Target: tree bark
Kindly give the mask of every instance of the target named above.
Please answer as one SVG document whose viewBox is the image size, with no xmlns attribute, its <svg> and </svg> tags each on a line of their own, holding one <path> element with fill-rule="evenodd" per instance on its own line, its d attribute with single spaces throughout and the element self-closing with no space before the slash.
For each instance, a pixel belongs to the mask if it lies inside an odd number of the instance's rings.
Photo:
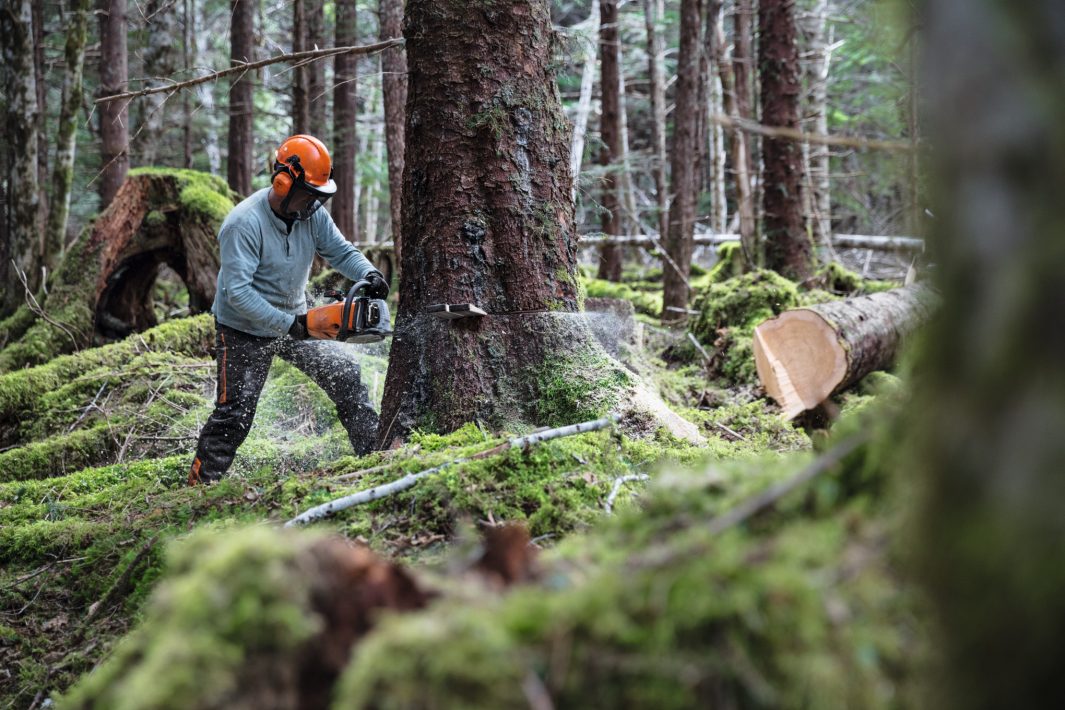
<svg viewBox="0 0 1065 710">
<path fill-rule="evenodd" d="M 325 80 L 325 69 L 327 62 L 317 61 L 307 65 L 308 77 L 308 105 L 310 124 L 320 131 L 327 125 L 329 103 Z M 324 0 L 303 0 L 306 26 L 307 49 L 324 48 Z"/>
<path fill-rule="evenodd" d="M 710 226 L 714 233 L 725 233 L 728 229 L 728 205 L 726 197 L 726 158 L 723 126 L 708 121 L 706 126 L 708 142 L 709 168 L 708 184 L 711 200 Z M 706 110 L 709 115 L 720 115 L 723 111 L 723 88 L 719 71 L 714 70 L 722 53 L 718 45 L 719 34 L 724 35 L 721 28 L 723 0 L 708 0 L 706 17 L 705 40 L 706 45 L 705 58 L 707 69 L 705 76 L 707 101 Z"/>
<path fill-rule="evenodd" d="M 595 81 L 595 71 L 598 54 L 599 0 L 592 0 L 588 18 L 582 22 L 582 34 L 587 33 L 587 37 L 584 41 L 583 64 L 579 97 L 573 120 L 573 129 L 570 156 L 570 168 L 573 179 L 572 197 L 576 201 L 583 160 L 588 119 L 591 111 L 593 90 Z"/>
<path fill-rule="evenodd" d="M 206 155 L 208 171 L 214 175 L 220 174 L 222 158 L 219 135 L 218 123 L 212 86 L 209 82 L 195 86 L 196 98 L 202 108 L 200 113 L 204 128 L 204 151 Z M 190 22 L 192 26 L 191 62 L 194 66 L 199 58 L 207 57 L 209 33 L 206 27 L 207 21 L 206 3 L 200 4 L 200 0 L 190 0 Z M 204 24 L 197 31 L 196 24 L 198 19 Z M 201 6 L 203 10 L 203 16 L 199 16 Z"/>
<path fill-rule="evenodd" d="M 690 296 L 689 278 L 692 255 L 697 193 L 701 168 L 697 157 L 702 153 L 699 137 L 700 114 L 699 95 L 703 16 L 701 0 L 682 0 L 680 14 L 680 43 L 678 59 L 673 141 L 671 152 L 671 181 L 672 201 L 669 213 L 669 229 L 665 247 L 669 258 L 664 273 L 663 321 L 678 320 L 678 313 L 669 308 L 687 309 Z"/>
<path fill-rule="evenodd" d="M 648 56 L 652 112 L 652 135 L 654 156 L 653 167 L 658 215 L 658 226 L 660 238 L 665 238 L 669 231 L 669 199 L 666 172 L 667 155 L 666 147 L 665 83 L 663 74 L 660 44 L 656 24 L 664 13 L 664 0 L 643 0 L 647 39 L 647 52 Z"/>
<path fill-rule="evenodd" d="M 171 174 L 132 174 L 108 206 L 72 245 L 59 268 L 53 286 L 28 330 L 19 339 L 0 350 L 0 372 L 45 362 L 55 356 L 157 325 L 152 304 L 152 288 L 161 265 L 167 264 L 184 280 L 189 292 L 190 312 L 206 312 L 213 302 L 218 265 L 217 231 L 221 216 L 205 213 L 181 202 L 186 179 Z M 204 185 L 230 200 L 234 197 L 217 177 Z"/>
<path fill-rule="evenodd" d="M 546 413 L 540 398 L 544 380 L 566 375 L 569 364 L 599 353 L 598 374 L 605 358 L 583 320 L 569 315 L 579 310 L 575 229 L 569 166 L 569 134 L 551 68 L 552 29 L 547 0 L 474 4 L 461 0 L 408 0 L 405 19 L 409 74 L 406 169 L 399 309 L 382 408 L 380 442 L 389 443 L 413 427 L 448 431 L 475 419 L 496 427 L 523 421 L 559 424 L 561 407 Z M 426 312 L 427 306 L 440 303 L 475 304 L 489 315 L 444 322 Z M 575 405 L 567 416 L 581 416 Z"/>
<path fill-rule="evenodd" d="M 382 82 L 384 110 L 384 129 L 388 160 L 388 174 L 391 230 L 397 265 L 402 255 L 402 202 L 405 138 L 405 106 L 407 98 L 407 66 L 405 49 L 401 47 L 384 51 L 381 60 L 383 73 Z M 379 0 L 380 16 L 380 40 L 403 36 L 403 0 Z"/>
<path fill-rule="evenodd" d="M 253 127 L 254 107 L 253 99 L 254 85 L 254 76 L 242 73 L 230 82 L 227 175 L 230 188 L 242 196 L 251 194 L 251 186 L 254 143 Z M 254 60 L 254 21 L 258 3 L 254 0 L 231 0 L 231 63 L 249 62 Z"/>
<path fill-rule="evenodd" d="M 817 406 L 832 395 L 854 384 L 874 370 L 884 369 L 893 363 L 906 337 L 930 319 L 937 301 L 934 292 L 921 284 L 885 292 L 791 310 L 761 324 L 755 329 L 754 352 L 759 378 L 769 395 L 779 403 L 787 420 Z"/>
<path fill-rule="evenodd" d="M 829 74 L 831 63 L 833 29 L 828 20 L 830 0 L 817 0 L 816 4 L 807 17 L 806 28 L 810 57 L 804 66 L 807 89 L 807 108 L 804 112 L 804 119 L 813 124 L 812 132 L 823 135 L 828 134 L 827 105 Z M 807 176 L 808 198 L 808 221 L 815 243 L 831 250 L 831 209 L 830 154 L 828 145 L 804 143 L 803 148 Z"/>
<path fill-rule="evenodd" d="M 37 131 L 38 184 L 42 187 L 39 200 L 39 225 L 46 222 L 49 209 L 47 190 L 43 188 L 48 182 L 49 175 L 48 134 L 46 129 L 48 112 L 47 107 L 48 91 L 44 51 L 45 19 L 45 4 L 43 0 L 33 0 L 32 8 L 35 86 L 37 97 L 38 114 L 41 122 L 41 129 Z M 43 238 L 39 241 L 43 248 Z"/>
<path fill-rule="evenodd" d="M 311 126 L 308 91 L 309 87 L 309 65 L 292 67 L 292 134 L 299 134 L 312 133 Z M 306 10 L 306 0 L 294 0 L 292 5 L 293 13 L 293 21 L 292 48 L 293 52 L 309 50 L 308 41 Z"/>
<path fill-rule="evenodd" d="M 38 135 L 39 117 L 34 66 L 32 13 L 31 0 L 4 0 L 0 10 L 0 39 L 2 43 L 5 104 L 4 139 L 11 154 L 5 164 L 7 199 L 4 208 L 6 238 L 0 246 L 1 271 L 5 276 L 0 314 L 10 313 L 23 301 L 24 293 L 17 272 L 25 272 L 31 294 L 40 286 L 40 270 L 37 262 L 39 231 Z"/>
<path fill-rule="evenodd" d="M 101 144 L 101 173 L 99 179 L 100 208 L 105 209 L 125 179 L 129 169 L 128 102 L 116 101 L 103 104 L 99 107 Z M 100 34 L 101 39 L 99 96 L 105 96 L 126 91 L 128 78 L 127 32 L 126 15 L 127 7 L 126 0 L 99 0 Z"/>
<path fill-rule="evenodd" d="M 331 210 L 333 219 L 340 231 L 351 241 L 358 241 L 356 181 L 358 142 L 356 127 L 357 110 L 356 93 L 357 57 L 342 54 L 334 59 L 334 118 L 333 159 L 338 193 L 331 199 Z M 357 43 L 356 0 L 339 0 L 336 4 L 336 46 L 352 46 Z"/>
<path fill-rule="evenodd" d="M 176 5 L 172 0 L 149 0 L 145 7 L 145 14 L 149 19 L 146 25 L 147 46 L 143 49 L 144 74 L 157 86 L 160 79 L 170 79 L 177 71 L 177 48 L 174 43 L 178 34 Z M 143 97 L 139 102 L 141 121 L 134 151 L 141 165 L 152 165 L 157 162 L 160 149 L 166 151 L 162 143 L 164 131 L 174 121 L 166 121 L 166 93 L 158 93 Z"/>
<path fill-rule="evenodd" d="M 66 245 L 66 233 L 73 179 L 78 113 L 83 99 L 83 68 L 89 16 L 91 5 L 90 0 L 70 0 L 68 11 L 68 23 L 64 57 L 66 62 L 57 132 L 56 158 L 52 178 L 52 200 L 45 235 L 42 263 L 52 271 L 61 261 Z"/>
<path fill-rule="evenodd" d="M 793 280 L 802 281 L 811 275 L 813 268 L 812 246 L 806 233 L 802 205 L 802 155 L 800 143 L 788 140 L 768 138 L 763 140 L 763 197 L 766 243 L 766 266 Z M 759 0 L 759 71 L 761 88 L 762 124 L 771 126 L 799 129 L 800 73 L 793 0 Z"/>
<path fill-rule="evenodd" d="M 742 119 L 755 120 L 753 108 L 755 92 L 753 86 L 754 69 L 753 12 L 752 0 L 736 0 L 734 19 L 734 48 L 733 55 L 735 114 Z M 746 170 L 743 186 L 737 188 L 738 200 L 746 199 L 739 207 L 741 217 L 740 226 L 742 243 L 746 244 L 745 253 L 751 266 L 764 264 L 763 245 L 760 236 L 757 206 L 759 202 L 755 183 L 758 176 L 758 143 L 756 138 L 738 131 L 733 133 L 736 141 L 743 141 L 739 149 L 743 150 L 746 158 L 743 165 Z M 749 229 L 745 231 L 743 226 L 745 213 L 749 218 Z M 741 180 L 738 168 L 736 180 Z"/>
<path fill-rule="evenodd" d="M 621 234 L 621 207 L 618 197 L 618 182 L 615 171 L 616 163 L 621 153 L 619 72 L 618 6 L 616 0 L 599 0 L 600 20 L 599 30 L 601 105 L 600 134 L 602 145 L 599 156 L 599 163 L 604 169 L 601 185 L 600 207 L 601 211 L 601 229 L 606 234 Z M 613 281 L 620 281 L 622 268 L 621 247 L 614 245 L 604 245 L 600 248 L 598 278 Z"/>
<path fill-rule="evenodd" d="M 1065 535 L 1065 480 L 1061 475 L 1065 452 L 1065 336 L 1061 317 L 1065 284 L 1062 197 L 1065 185 L 1065 5 L 1055 0 L 1020 3 L 943 0 L 921 5 L 923 92 L 928 100 L 935 194 L 932 247 L 945 307 L 929 334 L 913 391 L 917 399 L 905 414 L 910 450 L 899 471 L 909 488 L 920 490 L 922 505 L 910 538 L 924 542 L 913 547 L 938 626 L 939 647 L 931 651 L 940 662 L 929 704 L 944 708 L 1060 706 L 1065 700 L 1058 661 L 1065 650 L 1065 568 L 1061 563 L 1061 541 Z"/>
</svg>

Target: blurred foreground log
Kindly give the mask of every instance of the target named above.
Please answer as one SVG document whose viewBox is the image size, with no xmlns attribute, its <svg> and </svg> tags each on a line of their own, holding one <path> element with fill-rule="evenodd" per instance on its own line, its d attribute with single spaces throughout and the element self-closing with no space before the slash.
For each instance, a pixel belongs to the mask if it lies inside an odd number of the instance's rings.
<svg viewBox="0 0 1065 710">
<path fill-rule="evenodd" d="M 815 407 L 833 394 L 855 383 L 872 371 L 890 366 L 899 351 L 902 340 L 930 317 L 937 302 L 934 292 L 921 284 L 880 293 L 790 310 L 762 324 L 755 329 L 754 352 L 759 378 L 770 396 L 779 403 L 788 419 Z"/>
</svg>

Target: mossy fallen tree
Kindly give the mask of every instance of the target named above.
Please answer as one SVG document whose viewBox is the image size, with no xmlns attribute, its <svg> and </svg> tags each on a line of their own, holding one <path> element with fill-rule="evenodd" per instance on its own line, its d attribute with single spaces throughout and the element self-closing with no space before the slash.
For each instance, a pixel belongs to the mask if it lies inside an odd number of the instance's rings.
<svg viewBox="0 0 1065 710">
<path fill-rule="evenodd" d="M 51 288 L 42 303 L 36 295 L 27 295 L 28 303 L 0 324 L 0 372 L 45 362 L 56 355 L 77 350 L 154 326 L 157 320 L 151 305 L 151 289 L 161 265 L 166 264 L 182 278 L 188 290 L 191 313 L 207 311 L 213 301 L 218 263 L 216 233 L 236 198 L 221 178 L 189 170 L 142 168 L 133 170 L 109 206 L 86 227 L 64 257 L 52 280 Z"/>
</svg>

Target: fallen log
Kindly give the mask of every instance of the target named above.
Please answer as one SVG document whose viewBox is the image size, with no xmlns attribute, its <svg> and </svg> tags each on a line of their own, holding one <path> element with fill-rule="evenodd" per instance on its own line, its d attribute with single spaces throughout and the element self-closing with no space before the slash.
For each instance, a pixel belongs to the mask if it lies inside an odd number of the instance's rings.
<svg viewBox="0 0 1065 710">
<path fill-rule="evenodd" d="M 930 287 L 916 284 L 890 291 L 786 311 L 758 326 L 754 332 L 754 354 L 759 378 L 768 393 L 784 409 L 784 416 L 789 419 L 817 406 L 834 394 L 852 385 L 871 372 L 888 366 L 893 362 L 903 340 L 931 316 L 938 299 Z"/>
</svg>

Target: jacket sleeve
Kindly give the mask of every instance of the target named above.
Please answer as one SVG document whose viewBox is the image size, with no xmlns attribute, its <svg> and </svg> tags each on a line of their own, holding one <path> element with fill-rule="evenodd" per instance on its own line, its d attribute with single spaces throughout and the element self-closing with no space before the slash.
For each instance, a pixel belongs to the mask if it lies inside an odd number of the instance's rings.
<svg viewBox="0 0 1065 710">
<path fill-rule="evenodd" d="M 278 309 L 265 300 L 252 286 L 252 280 L 259 263 L 260 248 L 259 239 L 243 229 L 227 227 L 219 232 L 220 254 L 223 277 L 219 286 L 228 305 L 252 322 L 258 323 L 280 335 L 287 333 L 295 317 Z"/>
<path fill-rule="evenodd" d="M 357 281 L 363 278 L 371 272 L 377 271 L 370 261 L 344 237 L 330 215 L 323 209 L 318 209 L 316 216 L 316 226 L 315 235 L 317 252 L 335 269 L 348 278 Z"/>
</svg>

